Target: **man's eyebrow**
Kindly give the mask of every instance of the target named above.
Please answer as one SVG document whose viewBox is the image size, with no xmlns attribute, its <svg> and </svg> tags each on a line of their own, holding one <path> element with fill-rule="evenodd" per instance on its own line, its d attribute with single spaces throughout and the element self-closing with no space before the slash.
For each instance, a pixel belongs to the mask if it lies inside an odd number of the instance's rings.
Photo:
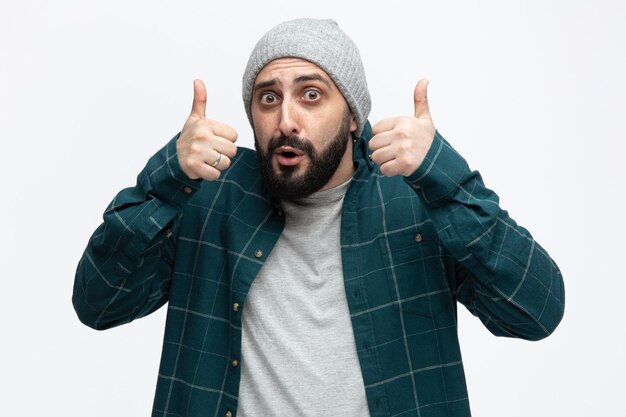
<svg viewBox="0 0 626 417">
<path fill-rule="evenodd" d="M 273 79 L 265 81 L 259 83 L 254 86 L 254 91 L 258 91 L 257 90 L 266 88 L 271 87 L 277 84 L 277 80 L 276 79 Z"/>
<path fill-rule="evenodd" d="M 324 83 L 331 88 L 331 82 L 321 75 L 319 74 L 314 73 L 302 75 L 294 79 L 294 83 L 301 83 L 311 81 L 320 81 Z M 260 82 L 254 86 L 254 91 L 258 91 L 258 90 L 274 86 L 278 84 L 277 78 L 264 81 Z"/>
<path fill-rule="evenodd" d="M 300 76 L 295 79 L 294 80 L 295 83 L 300 83 L 310 81 L 320 81 L 324 83 L 329 87 L 331 87 L 330 83 L 326 78 L 319 74 L 313 73 L 314 74 L 309 74 Z"/>
</svg>

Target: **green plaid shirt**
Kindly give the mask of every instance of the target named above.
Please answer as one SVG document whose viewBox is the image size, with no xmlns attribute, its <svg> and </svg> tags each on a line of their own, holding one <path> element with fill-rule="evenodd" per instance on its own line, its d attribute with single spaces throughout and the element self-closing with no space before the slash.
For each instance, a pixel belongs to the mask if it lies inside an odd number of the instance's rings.
<svg viewBox="0 0 626 417">
<path fill-rule="evenodd" d="M 497 195 L 485 187 L 478 172 L 470 171 L 464 159 L 437 133 L 424 162 L 411 177 L 384 177 L 367 157 L 367 140 L 372 134 L 368 124 L 362 137 L 354 141 L 355 174 L 344 199 L 341 223 L 341 255 L 347 300 L 371 416 L 469 417 L 470 411 L 457 331 L 457 301 L 463 304 L 495 335 L 537 340 L 549 336 L 563 316 L 564 290 L 560 271 L 543 248 L 499 206 Z M 229 169 L 215 182 L 188 180 L 178 164 L 175 138 L 150 159 L 134 187 L 121 191 L 107 208 L 102 225 L 94 233 L 77 268 L 73 302 L 80 319 L 92 328 L 103 329 L 125 323 L 151 313 L 169 301 L 162 356 L 152 416 L 228 416 L 236 414 L 241 365 L 241 319 L 249 288 L 280 235 L 285 222 L 279 207 L 263 189 L 254 150 L 240 148 Z"/>
</svg>

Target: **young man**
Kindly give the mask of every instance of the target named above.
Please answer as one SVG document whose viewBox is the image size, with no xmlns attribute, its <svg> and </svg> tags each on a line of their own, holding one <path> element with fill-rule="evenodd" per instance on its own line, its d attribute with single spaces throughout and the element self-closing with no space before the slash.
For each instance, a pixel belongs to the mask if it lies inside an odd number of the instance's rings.
<svg viewBox="0 0 626 417">
<path fill-rule="evenodd" d="M 543 249 L 499 207 L 497 195 L 485 187 L 478 173 L 470 170 L 460 155 L 436 132 L 428 108 L 425 80 L 415 86 L 415 117 L 397 117 L 369 126 L 370 98 L 358 50 L 351 40 L 330 20 L 299 19 L 281 24 L 269 31 L 254 48 L 243 77 L 243 101 L 255 134 L 256 152 L 234 146 L 237 135 L 231 127 L 205 118 L 206 93 L 203 82 L 195 80 L 193 109 L 181 132 L 148 162 L 135 187 L 120 191 L 104 214 L 104 223 L 96 230 L 78 267 L 72 301 L 82 322 L 100 330 L 132 321 L 169 303 L 162 358 L 152 416 L 331 416 L 470 416 L 470 411 L 457 335 L 456 306 L 460 301 L 496 335 L 538 340 L 551 334 L 562 317 L 564 304 L 563 282 L 558 268 Z"/>
</svg>

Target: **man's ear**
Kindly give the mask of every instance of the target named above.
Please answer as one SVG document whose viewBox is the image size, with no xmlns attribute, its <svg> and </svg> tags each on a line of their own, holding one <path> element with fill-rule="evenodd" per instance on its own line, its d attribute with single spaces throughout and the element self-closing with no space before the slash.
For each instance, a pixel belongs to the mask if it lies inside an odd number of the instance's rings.
<svg viewBox="0 0 626 417">
<path fill-rule="evenodd" d="M 357 125 L 356 119 L 354 115 L 351 113 L 350 131 L 353 133 L 355 132 L 358 126 Z"/>
</svg>

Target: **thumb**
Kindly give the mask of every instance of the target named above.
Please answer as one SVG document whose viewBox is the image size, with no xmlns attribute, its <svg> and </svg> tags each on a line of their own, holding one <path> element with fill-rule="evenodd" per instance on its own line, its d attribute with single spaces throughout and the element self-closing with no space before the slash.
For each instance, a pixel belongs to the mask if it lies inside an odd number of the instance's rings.
<svg viewBox="0 0 626 417">
<path fill-rule="evenodd" d="M 194 116 L 200 118 L 205 118 L 206 112 L 206 108 L 207 96 L 205 84 L 201 80 L 197 79 L 194 82 L 194 95 L 191 113 L 190 116 Z"/>
<path fill-rule="evenodd" d="M 430 113 L 427 96 L 427 88 L 429 81 L 425 79 L 421 79 L 418 83 L 415 88 L 414 95 L 414 116 L 417 118 L 421 118 L 426 117 L 430 118 Z"/>
</svg>

